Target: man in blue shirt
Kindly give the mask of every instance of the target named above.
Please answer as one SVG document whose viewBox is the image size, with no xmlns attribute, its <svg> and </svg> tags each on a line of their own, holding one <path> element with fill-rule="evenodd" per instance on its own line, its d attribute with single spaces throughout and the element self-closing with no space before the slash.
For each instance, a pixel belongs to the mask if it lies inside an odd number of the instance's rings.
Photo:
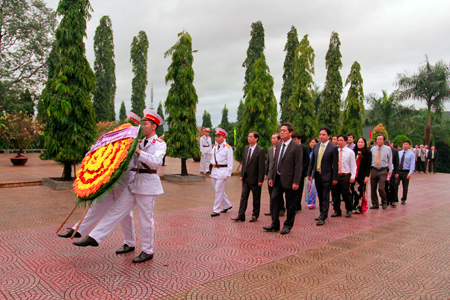
<svg viewBox="0 0 450 300">
<path fill-rule="evenodd" d="M 415 155 L 410 149 L 410 141 L 404 141 L 402 149 L 399 153 L 399 169 L 398 174 L 395 175 L 396 180 L 397 190 L 401 180 L 403 188 L 403 195 L 401 199 L 401 204 L 405 205 L 406 203 L 409 183 L 411 176 L 415 169 Z"/>
</svg>

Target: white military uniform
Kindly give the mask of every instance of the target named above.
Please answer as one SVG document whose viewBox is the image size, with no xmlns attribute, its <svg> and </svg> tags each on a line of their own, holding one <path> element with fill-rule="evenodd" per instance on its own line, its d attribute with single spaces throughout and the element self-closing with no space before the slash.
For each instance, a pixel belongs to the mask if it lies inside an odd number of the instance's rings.
<svg viewBox="0 0 450 300">
<path fill-rule="evenodd" d="M 153 254 L 153 248 L 154 226 L 153 212 L 156 195 L 164 193 L 159 176 L 157 174 L 143 173 L 136 173 L 133 180 L 130 181 L 128 187 L 123 192 L 119 198 L 93 231 L 89 235 L 99 243 L 104 240 L 109 233 L 111 233 L 121 220 L 129 214 L 133 207 L 137 205 L 141 227 L 142 251 L 148 254 Z M 132 161 L 130 162 L 131 168 L 145 169 L 144 164 L 152 170 L 156 170 L 160 168 L 162 164 L 162 160 L 166 152 L 166 143 L 157 139 L 156 134 L 148 139 L 146 146 L 144 148 L 145 139 L 143 139 L 139 145 L 141 151 L 140 155 L 135 154 Z"/>
<path fill-rule="evenodd" d="M 200 139 L 200 147 L 201 155 L 200 168 L 200 172 L 209 172 L 210 155 L 212 150 L 212 146 L 211 137 L 209 136 L 203 135 Z"/>
<path fill-rule="evenodd" d="M 128 171 L 121 180 L 120 185 L 108 193 L 103 200 L 99 203 L 95 202 L 93 206 L 90 207 L 77 232 L 84 236 L 89 233 L 108 211 L 113 205 L 115 201 L 117 201 L 124 190 L 128 185 L 130 180 L 134 179 L 135 172 L 131 171 Z M 120 223 L 124 237 L 124 243 L 131 247 L 134 247 L 136 242 L 135 229 L 134 224 L 133 213 L 131 210 L 128 215 L 126 215 Z M 71 228 L 75 230 L 78 223 L 77 223 Z"/>
<path fill-rule="evenodd" d="M 224 209 L 228 209 L 232 207 L 232 206 L 225 192 L 225 183 L 227 179 L 231 176 L 233 167 L 233 151 L 231 147 L 225 141 L 221 144 L 215 144 L 215 145 L 211 154 L 211 158 L 210 163 L 214 165 L 227 165 L 227 167 L 221 167 L 219 168 L 213 167 L 211 173 L 212 183 L 214 187 L 215 191 L 215 200 L 213 210 L 216 214 L 221 212 L 221 207 Z"/>
</svg>

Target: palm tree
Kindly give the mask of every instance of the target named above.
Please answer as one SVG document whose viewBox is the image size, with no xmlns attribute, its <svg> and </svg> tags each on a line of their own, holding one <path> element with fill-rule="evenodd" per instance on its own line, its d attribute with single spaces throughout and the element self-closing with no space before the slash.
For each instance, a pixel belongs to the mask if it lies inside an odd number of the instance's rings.
<svg viewBox="0 0 450 300">
<path fill-rule="evenodd" d="M 367 114 L 365 122 L 367 126 L 373 126 L 382 123 L 390 136 L 393 136 L 393 130 L 402 128 L 410 122 L 405 122 L 407 118 L 411 117 L 414 112 L 413 106 L 403 106 L 400 104 L 401 100 L 394 92 L 389 95 L 385 90 L 382 90 L 382 96 L 380 97 L 376 94 L 369 94 L 366 98 L 367 103 L 371 106 L 371 111 Z"/>
<path fill-rule="evenodd" d="M 450 99 L 450 91 L 449 87 L 450 69 L 448 65 L 442 60 L 438 61 L 434 66 L 430 64 L 427 56 L 425 64 L 419 67 L 418 73 L 414 73 L 410 75 L 406 73 L 401 74 L 397 74 L 397 81 L 396 86 L 398 87 L 399 97 L 402 99 L 412 99 L 420 101 L 425 101 L 427 107 L 428 115 L 426 126 L 425 142 L 428 146 L 430 144 L 431 122 L 431 112 L 434 111 L 438 116 L 444 110 L 444 102 Z"/>
</svg>

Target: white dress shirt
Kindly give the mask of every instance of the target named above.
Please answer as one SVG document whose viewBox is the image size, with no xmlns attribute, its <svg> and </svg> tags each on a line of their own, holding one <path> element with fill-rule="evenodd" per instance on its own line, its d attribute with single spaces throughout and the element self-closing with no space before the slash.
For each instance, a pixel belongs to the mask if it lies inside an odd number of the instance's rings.
<svg viewBox="0 0 450 300">
<path fill-rule="evenodd" d="M 338 147 L 338 159 L 340 156 L 340 154 L 342 150 L 341 172 L 342 173 L 351 173 L 351 178 L 355 180 L 357 167 L 356 163 L 355 152 L 348 147 L 344 147 L 342 148 Z"/>
</svg>

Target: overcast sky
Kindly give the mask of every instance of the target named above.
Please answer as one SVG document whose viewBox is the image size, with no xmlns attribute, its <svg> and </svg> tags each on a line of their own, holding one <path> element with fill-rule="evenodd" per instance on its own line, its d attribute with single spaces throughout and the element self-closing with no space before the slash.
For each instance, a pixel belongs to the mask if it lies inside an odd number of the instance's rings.
<svg viewBox="0 0 450 300">
<path fill-rule="evenodd" d="M 278 102 L 281 94 L 283 67 L 287 34 L 293 24 L 297 29 L 300 41 L 306 33 L 315 52 L 315 83 L 323 88 L 326 76 L 325 59 L 332 30 L 339 33 L 343 66 L 341 73 L 344 82 L 354 61 L 358 61 L 361 66 L 365 94 L 374 93 L 381 94 L 381 90 L 393 91 L 397 72 L 415 72 L 427 54 L 432 64 L 441 59 L 449 63 L 450 11 L 450 0 L 409 0 L 405 1 L 387 0 L 344 0 L 310 1 L 288 0 L 271 1 L 267 0 L 159 0 L 134 0 L 130 1 L 108 0 L 90 0 L 94 11 L 88 25 L 86 45 L 88 61 L 94 67 L 93 38 L 101 17 L 108 14 L 113 22 L 117 86 L 115 106 L 117 117 L 121 103 L 124 99 L 127 110 L 131 110 L 131 82 L 133 77 L 130 60 L 130 43 L 140 30 L 145 30 L 149 40 L 148 79 L 146 106 L 150 106 L 150 88 L 153 81 L 155 109 L 160 101 L 164 103 L 169 87 L 163 82 L 172 58 L 164 58 L 164 52 L 176 43 L 178 33 L 185 29 L 192 37 L 194 49 L 199 49 L 194 55 L 195 87 L 198 95 L 197 122 L 201 124 L 202 112 L 206 110 L 211 113 L 214 127 L 220 123 L 222 107 L 226 104 L 229 110 L 229 121 L 235 121 L 238 104 L 243 95 L 242 89 L 245 71 L 242 64 L 246 57 L 252 22 L 261 21 L 265 30 L 266 60 L 274 80 L 274 92 Z M 58 0 L 46 0 L 49 6 L 56 9 Z M 425 106 L 417 102 L 411 102 L 418 108 Z M 347 88 L 341 98 L 346 99 Z M 450 110 L 450 103 L 446 103 L 446 110 Z"/>
</svg>

